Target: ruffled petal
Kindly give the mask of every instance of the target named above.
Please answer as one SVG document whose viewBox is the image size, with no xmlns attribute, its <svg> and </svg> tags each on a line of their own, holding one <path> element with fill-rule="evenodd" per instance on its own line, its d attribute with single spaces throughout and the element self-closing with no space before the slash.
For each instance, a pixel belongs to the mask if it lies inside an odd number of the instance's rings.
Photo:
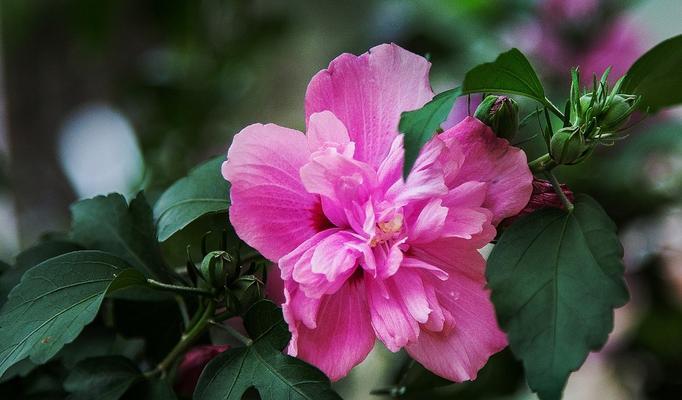
<svg viewBox="0 0 682 400">
<path fill-rule="evenodd" d="M 475 118 L 467 117 L 460 123 L 438 136 L 449 147 L 459 147 L 463 153 L 465 158 L 456 174 L 451 174 L 446 179 L 446 185 L 452 189 L 468 181 L 484 182 L 488 183 L 488 191 L 483 207 L 490 209 L 493 213 L 493 224 L 497 225 L 502 219 L 518 214 L 528 202 L 532 191 L 532 174 L 527 165 L 525 153 L 521 150 L 510 145 L 506 140 L 497 138 L 490 128 Z"/>
<path fill-rule="evenodd" d="M 418 275 L 410 269 L 401 269 L 390 278 L 385 280 L 377 280 L 365 273 L 365 283 L 372 324 L 377 337 L 384 343 L 389 350 L 395 352 L 409 343 L 415 341 L 419 334 L 419 321 L 427 321 L 429 311 L 424 287 Z"/>
<path fill-rule="evenodd" d="M 373 48 L 367 53 L 357 56 L 349 54 L 342 54 L 331 62 L 328 68 L 315 75 L 308 86 L 305 104 L 307 120 L 313 114 L 321 111 L 328 110 L 341 120 L 348 130 L 351 140 L 356 143 L 356 159 L 366 162 L 376 169 L 388 152 L 394 138 L 398 133 L 398 124 L 401 112 L 420 108 L 433 97 L 428 78 L 430 63 L 424 58 L 407 51 L 394 44 L 383 44 Z"/>
<path fill-rule="evenodd" d="M 275 262 L 326 226 L 328 222 L 322 212 L 318 197 L 307 192 L 300 180 L 299 169 L 307 162 L 310 155 L 305 136 L 300 132 L 270 124 L 266 125 L 254 124 L 245 128 L 235 136 L 228 152 L 227 161 L 222 164 L 222 174 L 231 184 L 230 197 L 231 195 L 230 220 L 239 237 L 266 257 Z"/>
<path fill-rule="evenodd" d="M 280 259 L 280 268 L 284 279 L 292 279 L 297 283 L 299 288 L 307 297 L 316 298 L 337 292 L 354 271 L 357 266 L 357 259 L 362 253 L 356 248 L 363 243 L 356 235 L 336 229 L 330 229 L 318 234 L 302 244 L 295 250 L 286 256 Z"/>
<path fill-rule="evenodd" d="M 329 111 L 323 111 L 311 115 L 309 119 L 308 126 L 306 134 L 308 141 L 309 148 L 311 153 L 326 147 L 335 147 L 341 151 L 349 144 L 350 140 L 347 130 L 343 123 Z"/>
<path fill-rule="evenodd" d="M 370 321 L 365 294 L 361 279 L 350 279 L 334 296 L 325 296 L 318 301 L 315 311 L 317 324 L 313 327 L 300 322 L 294 318 L 302 313 L 285 312 L 285 317 L 292 333 L 292 339 L 289 346 L 289 354 L 297 357 L 321 369 L 333 382 L 347 375 L 351 369 L 365 359 L 373 347 L 375 340 Z M 284 310 L 294 308 L 297 301 L 305 302 L 306 300 L 292 297 L 290 303 L 285 305 Z M 311 308 L 304 305 L 300 307 L 311 312 Z"/>
<path fill-rule="evenodd" d="M 434 307 L 434 318 L 421 328 L 417 341 L 406 346 L 408 353 L 425 367 L 440 376 L 456 382 L 475 379 L 478 371 L 485 365 L 489 357 L 504 348 L 507 344 L 506 337 L 497 324 L 494 309 L 485 286 L 484 268 L 485 262 L 479 253 L 472 249 L 468 250 L 445 248 L 441 244 L 418 250 L 417 256 L 426 262 L 444 270 L 450 275 L 445 282 L 432 280 L 425 285 L 435 288 L 435 297 L 440 310 Z M 438 312 L 446 312 L 445 318 L 439 318 Z M 443 324 L 441 319 L 452 319 L 450 323 Z M 431 303 L 435 303 L 434 298 L 428 298 Z"/>
</svg>

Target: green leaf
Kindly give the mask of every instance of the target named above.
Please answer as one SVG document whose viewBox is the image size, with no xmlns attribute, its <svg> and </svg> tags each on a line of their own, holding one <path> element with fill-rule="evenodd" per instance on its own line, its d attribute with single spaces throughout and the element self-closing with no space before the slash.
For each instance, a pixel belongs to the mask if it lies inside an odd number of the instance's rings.
<svg viewBox="0 0 682 400">
<path fill-rule="evenodd" d="M 507 332 L 511 349 L 523 362 L 529 386 L 543 399 L 559 399 L 569 374 L 580 367 L 589 353 L 602 347 L 613 327 L 613 308 L 623 306 L 628 301 L 628 293 L 623 279 L 622 248 L 615 231 L 615 225 L 601 207 L 589 196 L 581 195 L 576 198 L 574 211 L 570 214 L 558 209 L 543 209 L 519 220 L 504 232 L 488 259 L 487 272 L 488 284 L 492 291 L 491 297 L 502 329 Z"/>
<path fill-rule="evenodd" d="M 144 399 L 149 400 L 176 400 L 177 396 L 166 380 L 156 379 L 147 382 Z"/>
<path fill-rule="evenodd" d="M 165 191 L 154 206 L 154 214 L 157 225 L 159 241 L 164 241 L 199 217 L 208 213 L 225 212 L 229 206 L 229 184 L 221 175 L 220 167 L 225 158 L 224 155 L 213 159 L 193 169 L 188 176 L 177 181 Z"/>
<path fill-rule="evenodd" d="M 118 400 L 130 387 L 133 383 L 142 378 L 142 374 L 133 362 L 123 356 L 102 356 L 89 358 L 78 363 L 68 376 L 64 384 L 64 388 L 71 393 L 70 400 Z"/>
<path fill-rule="evenodd" d="M 12 365 L 29 356 L 34 363 L 41 364 L 53 357 L 65 344 L 74 340 L 85 326 L 94 319 L 105 295 L 109 292 L 131 285 L 144 283 L 144 277 L 118 257 L 98 251 L 77 251 L 49 259 L 26 272 L 19 285 L 12 290 L 7 301 L 0 312 L 0 376 Z"/>
<path fill-rule="evenodd" d="M 56 240 L 52 241 L 46 241 L 38 244 L 24 251 L 17 255 L 15 265 L 0 275 L 0 307 L 5 301 L 7 296 L 14 286 L 18 284 L 22 276 L 27 270 L 50 258 L 74 251 L 81 250 L 82 247 L 74 243 L 62 240 Z"/>
<path fill-rule="evenodd" d="M 403 112 L 399 124 L 399 131 L 404 134 L 404 138 L 405 158 L 403 170 L 403 176 L 407 177 L 415 162 L 423 145 L 430 140 L 439 128 L 441 124 L 447 117 L 456 99 L 461 93 L 460 88 L 455 88 L 436 95 L 433 99 L 418 110 Z"/>
<path fill-rule="evenodd" d="M 678 35 L 660 43 L 643 55 L 631 66 L 626 75 L 620 91 L 627 94 L 637 94 L 643 96 L 639 107 L 645 109 L 649 107 L 651 111 L 656 111 L 662 108 L 682 103 L 682 54 L 682 35 Z"/>
<path fill-rule="evenodd" d="M 71 235 L 74 240 L 90 249 L 105 251 L 116 255 L 124 259 L 132 266 L 143 272 L 146 276 L 167 282 L 172 281 L 174 274 L 166 266 L 162 258 L 157 241 L 150 207 L 141 193 L 128 205 L 122 195 L 114 193 L 107 196 L 99 196 L 75 203 L 71 208 L 73 221 Z"/>
<path fill-rule="evenodd" d="M 468 71 L 462 84 L 462 94 L 481 93 L 504 93 L 522 95 L 536 100 L 541 103 L 545 104 L 546 100 L 543 87 L 535 71 L 525 56 L 516 47 L 499 55 L 494 62 L 481 64 Z"/>
<path fill-rule="evenodd" d="M 244 320 L 246 329 L 254 340 L 252 345 L 223 352 L 209 363 L 201 375 L 194 394 L 194 400 L 241 400 L 242 394 L 252 387 L 256 387 L 262 400 L 297 399 L 320 400 L 341 398 L 331 390 L 329 381 L 322 372 L 298 359 L 282 354 L 282 350 L 288 343 L 290 336 L 280 310 L 273 303 L 264 300 L 257 303 L 247 313 Z"/>
<path fill-rule="evenodd" d="M 128 339 L 124 338 L 113 331 L 94 324 L 86 327 L 74 341 L 64 346 L 56 356 L 66 368 L 71 369 L 75 367 L 78 363 L 88 358 L 103 356 L 122 356 L 133 359 L 136 356 L 142 354 L 145 346 L 144 340 L 140 339 Z"/>
</svg>

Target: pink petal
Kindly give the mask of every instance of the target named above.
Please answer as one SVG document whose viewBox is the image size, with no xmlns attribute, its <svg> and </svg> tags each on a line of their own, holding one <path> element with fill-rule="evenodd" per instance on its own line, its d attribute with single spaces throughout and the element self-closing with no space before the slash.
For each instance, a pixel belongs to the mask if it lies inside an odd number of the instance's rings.
<svg viewBox="0 0 682 400">
<path fill-rule="evenodd" d="M 367 53 L 357 56 L 344 53 L 332 61 L 327 69 L 321 71 L 313 77 L 307 89 L 305 105 L 307 118 L 317 112 L 328 110 L 341 120 L 348 130 L 351 140 L 356 143 L 356 158 L 377 168 L 388 152 L 394 138 L 398 133 L 398 124 L 401 112 L 420 108 L 433 97 L 428 78 L 430 63 L 424 58 L 409 52 L 394 44 L 383 44 L 373 48 Z"/>
<path fill-rule="evenodd" d="M 340 231 L 341 230 L 333 228 L 325 230 L 316 234 L 305 241 L 298 246 L 291 252 L 280 259 L 278 264 L 281 272 L 281 278 L 285 281 L 292 279 L 292 276 L 297 263 L 309 251 L 312 258 L 312 250 L 322 241 L 326 238 Z"/>
<path fill-rule="evenodd" d="M 446 185 L 451 189 L 469 181 L 484 182 L 489 183 L 487 196 L 483 206 L 493 211 L 493 224 L 497 224 L 504 218 L 515 215 L 522 210 L 529 200 L 532 189 L 532 174 L 528 168 L 525 153 L 521 150 L 510 145 L 506 140 L 497 138 L 490 128 L 475 118 L 467 117 L 453 128 L 439 135 L 448 147 L 459 146 L 465 155 L 465 159 L 456 175 L 446 178 Z"/>
<path fill-rule="evenodd" d="M 442 206 L 442 199 L 433 199 L 422 209 L 417 218 L 410 226 L 409 242 L 411 243 L 430 242 L 441 236 L 448 214 L 448 208 Z"/>
<path fill-rule="evenodd" d="M 326 294 L 332 294 L 339 290 L 346 280 L 352 275 L 357 264 L 356 260 L 361 253 L 354 248 L 362 241 L 349 232 L 332 229 L 320 233 L 280 260 L 280 267 L 285 279 L 292 278 L 307 297 L 318 298 Z"/>
<path fill-rule="evenodd" d="M 491 224 L 492 214 L 490 211 L 484 208 L 451 208 L 445 220 L 443 231 L 443 237 L 457 237 L 465 239 L 471 239 L 476 235 L 481 234 L 486 229 L 495 229 L 491 226 L 485 226 Z"/>
<path fill-rule="evenodd" d="M 462 184 L 451 189 L 443 199 L 443 205 L 450 208 L 462 208 L 481 207 L 486 199 L 488 191 L 488 183 L 484 182 L 470 181 Z"/>
<path fill-rule="evenodd" d="M 446 282 L 434 281 L 433 286 L 436 290 L 437 302 L 443 311 L 447 313 L 452 320 L 448 329 L 438 330 L 443 324 L 435 318 L 422 328 L 417 341 L 406 346 L 408 353 L 425 367 L 440 376 L 456 382 L 475 379 L 478 371 L 484 366 L 491 355 L 503 349 L 507 345 L 506 337 L 497 324 L 494 309 L 485 286 L 485 280 L 483 272 L 485 263 L 480 254 L 473 250 L 466 251 L 454 249 L 445 249 L 441 246 L 435 246 L 420 254 L 425 260 L 448 272 L 449 278 Z M 430 297 L 429 301 L 432 305 L 434 300 Z"/>
<path fill-rule="evenodd" d="M 350 139 L 346 128 L 340 120 L 334 116 L 334 114 L 328 111 L 323 111 L 311 115 L 309 119 L 308 126 L 306 134 L 308 141 L 309 148 L 311 153 L 328 146 L 333 146 L 341 148 L 349 143 Z"/>
<path fill-rule="evenodd" d="M 356 160 L 344 154 L 339 153 L 336 148 L 327 148 L 316 152 L 311 156 L 311 160 L 300 168 L 300 177 L 307 191 L 311 193 L 315 193 L 325 197 L 336 207 L 347 209 L 354 203 L 364 204 L 376 189 L 377 185 L 376 173 L 368 164 Z"/>
<path fill-rule="evenodd" d="M 289 347 L 289 354 L 297 357 L 319 368 L 333 381 L 337 380 L 345 376 L 356 365 L 364 360 L 373 347 L 375 340 L 370 321 L 364 290 L 361 279 L 350 279 L 334 296 L 326 296 L 321 299 L 317 313 L 316 328 L 311 328 L 287 318 L 292 335 L 292 340 Z"/>
<path fill-rule="evenodd" d="M 425 144 L 420 153 L 406 181 L 400 179 L 391 186 L 386 193 L 386 198 L 391 200 L 399 204 L 406 204 L 418 200 L 427 199 L 444 196 L 448 192 L 448 188 L 445 184 L 444 177 L 444 171 L 440 160 L 442 152 L 446 149 L 445 143 L 437 137 Z"/>
<path fill-rule="evenodd" d="M 356 265 L 356 261 L 359 252 L 351 248 L 348 243 L 357 243 L 358 239 L 348 232 L 342 231 L 328 237 L 319 243 L 315 249 L 311 261 L 311 268 L 312 272 L 324 275 L 328 281 L 333 281 L 345 274 Z"/>
<path fill-rule="evenodd" d="M 392 278 L 385 280 L 377 280 L 365 273 L 365 283 L 372 324 L 377 337 L 384 343 L 389 350 L 395 352 L 409 343 L 415 341 L 419 333 L 419 322 L 416 317 L 425 322 L 424 313 L 428 314 L 429 310 L 424 288 L 420 278 L 410 270 L 399 270 Z"/>
<path fill-rule="evenodd" d="M 222 164 L 222 174 L 231 184 L 230 196 L 232 204 L 229 211 L 231 222 L 239 237 L 270 260 L 276 261 L 320 230 L 328 223 L 321 211 L 319 198 L 307 192 L 300 181 L 299 170 L 308 160 L 309 154 L 305 136 L 300 132 L 270 124 L 266 125 L 254 124 L 245 128 L 235 136 L 228 152 L 228 160 Z"/>
<path fill-rule="evenodd" d="M 405 256 L 401 264 L 401 267 L 422 269 L 427 271 L 431 273 L 439 279 L 443 280 L 447 280 L 449 276 L 448 273 L 437 267 L 431 264 L 425 262 L 417 258 Z"/>
</svg>

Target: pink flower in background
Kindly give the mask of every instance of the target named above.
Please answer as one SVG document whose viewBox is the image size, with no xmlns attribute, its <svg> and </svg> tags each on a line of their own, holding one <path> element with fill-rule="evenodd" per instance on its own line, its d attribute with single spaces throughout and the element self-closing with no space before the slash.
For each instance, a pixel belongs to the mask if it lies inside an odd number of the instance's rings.
<svg viewBox="0 0 682 400">
<path fill-rule="evenodd" d="M 568 78 L 570 66 L 579 66 L 581 70 L 583 85 L 592 85 L 592 74 L 600 76 L 607 67 L 612 66 L 611 82 L 622 76 L 643 51 L 645 40 L 640 29 L 625 16 L 614 14 L 615 8 L 604 0 L 579 0 L 575 1 L 555 0 L 546 0 L 539 3 L 537 18 L 523 25 L 506 37 L 508 44 L 520 48 L 542 62 L 538 65 L 542 71 L 564 81 Z"/>
<path fill-rule="evenodd" d="M 189 397 L 191 397 L 201 374 L 203 370 L 210 361 L 219 354 L 229 349 L 229 345 L 205 345 L 194 347 L 187 352 L 178 367 L 176 377 L 175 390 L 180 394 Z"/>
<path fill-rule="evenodd" d="M 421 107 L 433 97 L 428 80 L 429 62 L 393 44 L 377 46 L 361 56 L 342 54 L 310 81 L 305 100 L 307 134 L 270 124 L 248 126 L 235 136 L 221 171 L 232 184 L 230 218 L 239 236 L 269 259 L 278 262 L 285 287 L 284 315 L 292 335 L 288 352 L 322 369 L 333 381 L 341 378 L 368 355 L 378 337 L 392 352 L 403 348 L 426 368 L 453 381 L 473 379 L 490 356 L 506 346 L 506 338 L 498 328 L 484 277 L 485 262 L 478 250 L 494 238 L 498 222 L 521 211 L 530 198 L 532 177 L 522 151 L 497 138 L 487 126 L 470 117 L 427 142 L 406 182 L 402 179 L 403 147 L 397 128 L 401 112 Z"/>
</svg>

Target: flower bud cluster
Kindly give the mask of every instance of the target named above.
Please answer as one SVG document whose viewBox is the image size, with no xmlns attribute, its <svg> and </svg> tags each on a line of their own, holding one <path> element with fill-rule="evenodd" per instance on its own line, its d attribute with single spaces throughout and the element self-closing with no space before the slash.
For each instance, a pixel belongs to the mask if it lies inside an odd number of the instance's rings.
<svg viewBox="0 0 682 400">
<path fill-rule="evenodd" d="M 598 144 L 611 145 L 619 138 L 619 134 L 637 107 L 640 100 L 640 96 L 619 93 L 624 78 L 619 79 L 612 89 L 607 82 L 609 71 L 608 68 L 599 81 L 594 77 L 592 91 L 582 93 L 580 87 L 580 77 L 578 69 L 573 69 L 572 74 L 571 96 L 565 126 L 554 133 L 550 141 L 550 154 L 553 160 L 559 164 L 577 164 L 586 158 Z"/>
<path fill-rule="evenodd" d="M 245 311 L 254 303 L 263 297 L 263 281 L 253 273 L 250 268 L 243 268 L 239 264 L 230 254 L 225 251 L 211 251 L 206 255 L 202 261 L 199 271 L 203 279 L 202 285 L 210 289 L 225 290 L 225 298 L 226 308 L 240 314 Z"/>
</svg>

